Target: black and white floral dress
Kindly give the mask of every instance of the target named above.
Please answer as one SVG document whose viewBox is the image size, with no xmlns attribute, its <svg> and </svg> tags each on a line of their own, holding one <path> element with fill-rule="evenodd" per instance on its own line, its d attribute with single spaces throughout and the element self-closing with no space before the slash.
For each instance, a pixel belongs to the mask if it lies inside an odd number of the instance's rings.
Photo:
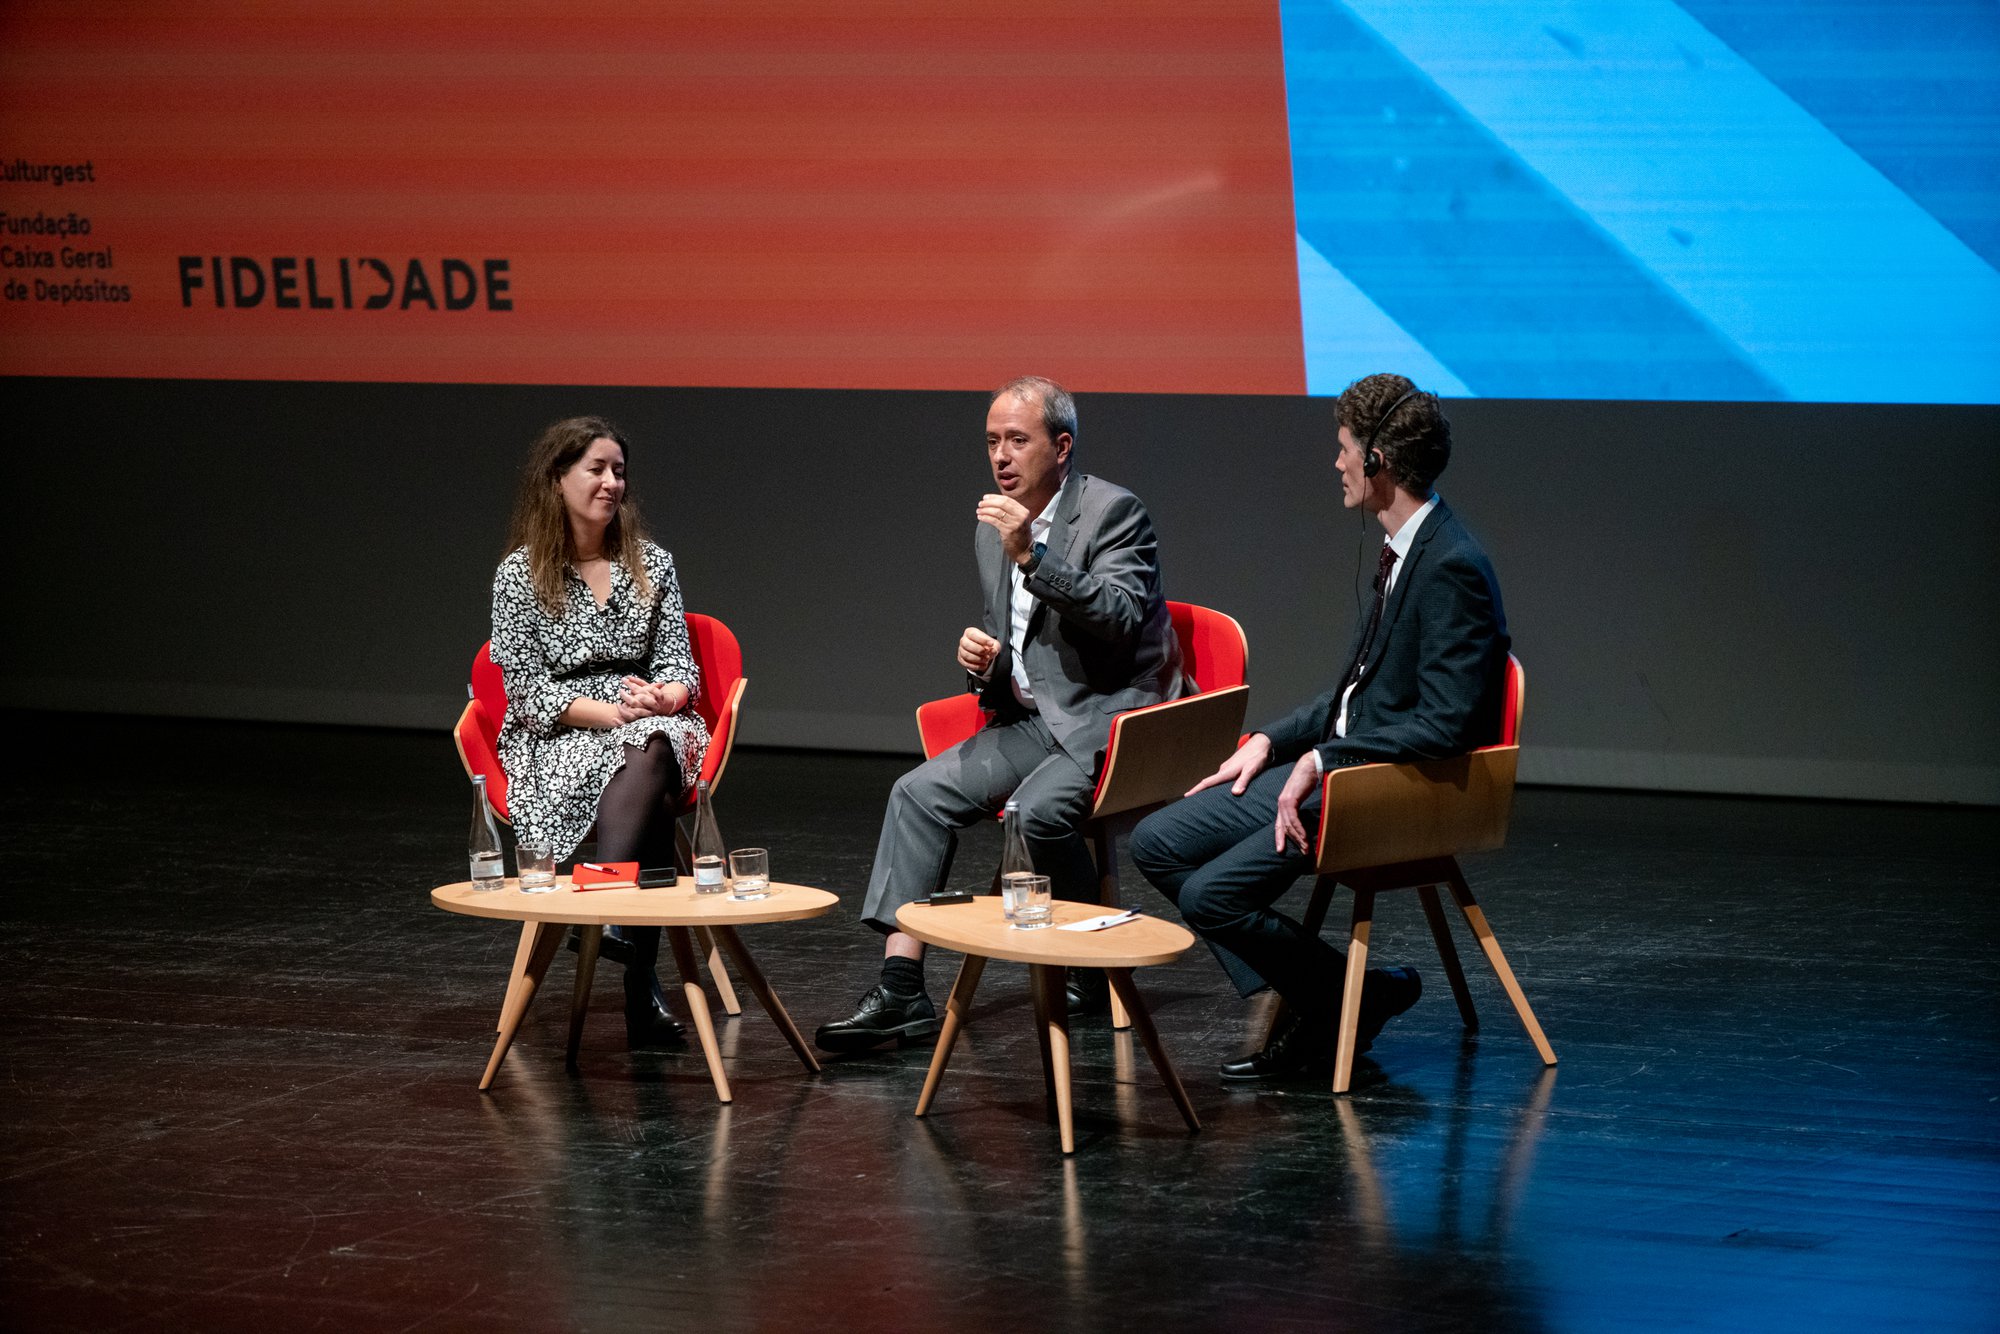
<svg viewBox="0 0 2000 1334">
<path fill-rule="evenodd" d="M 602 608 L 574 568 L 565 569 L 565 606 L 560 616 L 550 616 L 535 599 L 525 547 L 508 554 L 496 572 L 493 593 L 492 657 L 502 670 L 509 702 L 498 740 L 498 754 L 508 778 L 507 805 L 518 838 L 551 843 L 559 860 L 569 857 L 594 823 L 600 795 L 624 762 L 624 744 L 644 745 L 649 737 L 664 733 L 673 745 L 685 786 L 692 787 L 708 744 L 707 728 L 691 703 L 700 691 L 700 674 L 690 648 L 682 599 L 670 554 L 648 541 L 642 554 L 653 596 L 642 601 L 628 569 L 613 561 L 610 598 Z M 572 727 L 557 721 L 569 703 L 580 697 L 616 703 L 622 678 L 629 674 L 657 683 L 680 682 L 690 690 L 690 706 L 672 717 L 649 716 L 606 730 Z"/>
</svg>

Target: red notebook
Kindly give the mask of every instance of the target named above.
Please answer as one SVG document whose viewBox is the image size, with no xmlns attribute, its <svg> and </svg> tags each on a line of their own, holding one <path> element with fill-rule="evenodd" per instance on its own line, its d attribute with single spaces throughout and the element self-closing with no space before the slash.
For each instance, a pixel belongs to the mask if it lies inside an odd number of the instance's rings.
<svg viewBox="0 0 2000 1334">
<path fill-rule="evenodd" d="M 593 890 L 619 888 L 636 888 L 640 864 L 636 861 L 603 863 L 576 863 L 572 868 L 571 881 L 573 889 L 579 892 Z M 604 869 L 591 869 L 594 865 Z"/>
</svg>

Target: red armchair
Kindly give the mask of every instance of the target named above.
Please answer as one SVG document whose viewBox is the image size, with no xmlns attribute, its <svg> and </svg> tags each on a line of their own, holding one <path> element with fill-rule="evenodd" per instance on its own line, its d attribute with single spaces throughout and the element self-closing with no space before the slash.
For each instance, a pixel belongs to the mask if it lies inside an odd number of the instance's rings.
<svg viewBox="0 0 2000 1334">
<path fill-rule="evenodd" d="M 702 687 L 695 705 L 711 736 L 698 779 L 708 782 L 712 794 L 718 789 L 733 749 L 742 698 L 747 687 L 739 641 L 724 623 L 705 614 L 687 613 L 686 622 L 692 654 L 701 671 Z M 503 677 L 486 642 L 476 651 L 471 668 L 469 700 L 453 728 L 454 742 L 468 776 L 484 775 L 488 794 L 495 816 L 510 823 L 506 775 L 497 755 L 497 737 L 508 704 Z M 705 931 L 697 934 L 726 1014 L 737 1015 L 741 1007 L 725 970 L 719 949 Z M 524 923 L 513 976 L 518 978 L 534 937 L 533 923 Z M 679 812 L 684 815 L 692 811 L 692 796 Z M 515 994 L 511 986 L 502 1015 Z M 677 841 L 685 844 L 685 835 L 677 828 Z"/>
<path fill-rule="evenodd" d="M 1171 600 L 1167 605 L 1182 652 L 1183 666 L 1200 693 L 1177 700 L 1116 714 L 1084 831 L 1092 842 L 1098 868 L 1100 901 L 1113 906 L 1119 898 L 1113 819 L 1175 799 L 1217 767 L 1238 744 L 1247 704 L 1247 640 L 1239 624 L 1225 613 Z M 925 755 L 930 758 L 972 736 L 988 720 L 973 694 L 965 693 L 919 706 L 917 720 Z M 1113 1026 L 1127 1027 L 1123 1005 L 1113 996 Z"/>
</svg>

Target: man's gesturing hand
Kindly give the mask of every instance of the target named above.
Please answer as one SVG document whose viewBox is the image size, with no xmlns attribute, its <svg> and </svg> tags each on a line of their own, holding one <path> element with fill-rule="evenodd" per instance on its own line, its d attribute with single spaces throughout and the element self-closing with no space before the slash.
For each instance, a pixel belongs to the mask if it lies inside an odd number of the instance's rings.
<svg viewBox="0 0 2000 1334">
<path fill-rule="evenodd" d="M 1000 648 L 999 641 L 976 627 L 967 627 L 963 633 L 957 647 L 957 659 L 960 665 L 973 675 L 981 677 L 987 676 Z"/>
<path fill-rule="evenodd" d="M 1310 852 L 1311 846 L 1300 817 L 1299 804 L 1320 786 L 1321 774 L 1310 750 L 1296 764 L 1279 795 L 1274 829 L 1275 851 L 1284 852 L 1288 843 L 1294 844 L 1300 852 Z"/>
<path fill-rule="evenodd" d="M 1023 505 L 1001 494 L 989 493 L 982 497 L 976 511 L 978 521 L 994 528 L 1000 534 L 1003 550 L 1008 559 L 1018 564 L 1026 559 L 1032 547 L 1032 517 Z"/>
<path fill-rule="evenodd" d="M 1232 794 L 1241 796 L 1251 780 L 1268 765 L 1272 747 L 1269 738 L 1261 733 L 1255 733 L 1219 766 L 1218 770 L 1200 781 L 1184 795 L 1191 796 L 1207 788 L 1226 782 L 1231 784 Z"/>
</svg>

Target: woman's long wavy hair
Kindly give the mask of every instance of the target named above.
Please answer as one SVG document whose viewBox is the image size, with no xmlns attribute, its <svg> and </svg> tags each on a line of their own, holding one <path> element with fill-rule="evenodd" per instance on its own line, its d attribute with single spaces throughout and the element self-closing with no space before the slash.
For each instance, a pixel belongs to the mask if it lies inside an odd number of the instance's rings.
<svg viewBox="0 0 2000 1334">
<path fill-rule="evenodd" d="M 631 448 L 627 439 L 611 422 L 592 416 L 570 418 L 551 425 L 535 441 L 520 475 L 507 550 L 526 549 L 531 581 L 539 603 L 552 617 L 562 614 L 565 604 L 565 570 L 577 555 L 561 490 L 561 479 L 597 439 L 608 438 L 618 445 L 629 463 Z M 644 529 L 629 484 L 625 494 L 604 535 L 605 554 L 626 568 L 642 601 L 651 601 L 652 591 L 643 562 Z"/>
</svg>

